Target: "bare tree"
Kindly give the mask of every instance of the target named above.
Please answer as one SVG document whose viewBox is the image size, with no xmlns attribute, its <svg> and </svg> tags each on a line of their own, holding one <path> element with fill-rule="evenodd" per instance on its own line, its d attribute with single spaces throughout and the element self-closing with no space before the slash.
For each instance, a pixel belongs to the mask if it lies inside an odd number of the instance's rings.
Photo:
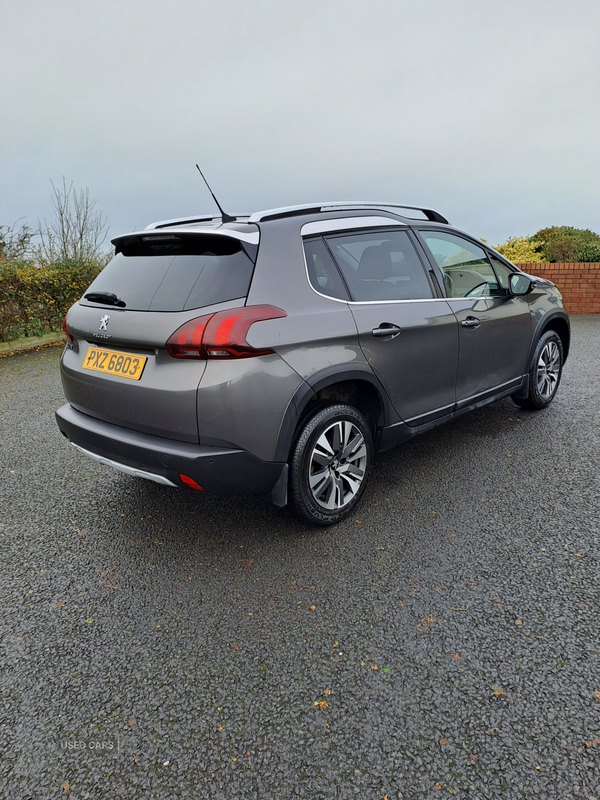
<svg viewBox="0 0 600 800">
<path fill-rule="evenodd" d="M 0 261 L 26 261 L 32 254 L 32 249 L 31 240 L 35 234 L 26 224 L 17 229 L 17 225 L 19 220 L 11 226 L 0 226 Z"/>
<path fill-rule="evenodd" d="M 96 201 L 89 198 L 89 191 L 87 187 L 78 191 L 74 189 L 72 181 L 68 187 L 63 176 L 62 187 L 56 187 L 52 181 L 53 191 L 52 199 L 55 211 L 55 221 L 49 226 L 44 218 L 44 226 L 38 219 L 38 233 L 40 237 L 39 254 L 46 261 L 54 262 L 69 259 L 103 261 L 107 258 L 103 248 L 108 232 L 107 218 L 95 209 Z"/>
</svg>

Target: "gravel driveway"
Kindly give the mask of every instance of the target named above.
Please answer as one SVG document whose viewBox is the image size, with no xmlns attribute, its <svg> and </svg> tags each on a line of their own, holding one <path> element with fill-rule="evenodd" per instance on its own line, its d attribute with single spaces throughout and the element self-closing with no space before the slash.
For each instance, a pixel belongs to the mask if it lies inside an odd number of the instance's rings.
<svg viewBox="0 0 600 800">
<path fill-rule="evenodd" d="M 58 371 L 58 347 L 0 359 L 1 470 L 0 474 L 1 618 L 0 794 L 8 798 L 144 798 L 399 800 L 403 798 L 600 798 L 600 584 L 599 579 L 600 315 L 573 318 L 573 347 L 556 401 L 545 412 L 523 412 L 506 399 L 383 455 L 358 516 L 327 530 L 309 529 L 262 497 L 219 499 L 170 489 L 117 474 L 78 455 L 59 434 L 52 413 L 63 402 Z"/>
</svg>

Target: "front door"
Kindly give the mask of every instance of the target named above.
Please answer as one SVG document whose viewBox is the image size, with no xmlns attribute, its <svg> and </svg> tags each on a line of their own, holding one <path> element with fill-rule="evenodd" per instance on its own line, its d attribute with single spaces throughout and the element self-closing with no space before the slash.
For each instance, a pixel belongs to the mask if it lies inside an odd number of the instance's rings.
<svg viewBox="0 0 600 800">
<path fill-rule="evenodd" d="M 450 307 L 456 316 L 459 331 L 460 353 L 456 390 L 458 407 L 469 405 L 492 395 L 518 387 L 527 368 L 532 322 L 527 298 L 512 296 L 508 289 L 509 267 L 499 261 L 489 257 L 484 250 L 468 240 L 450 233 L 428 230 L 420 232 L 423 240 L 443 272 Z"/>
</svg>

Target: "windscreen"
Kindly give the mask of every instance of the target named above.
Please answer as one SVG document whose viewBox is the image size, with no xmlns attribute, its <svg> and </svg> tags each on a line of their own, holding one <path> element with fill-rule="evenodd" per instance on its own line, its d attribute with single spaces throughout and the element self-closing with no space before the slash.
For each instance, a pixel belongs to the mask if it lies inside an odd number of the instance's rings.
<svg viewBox="0 0 600 800">
<path fill-rule="evenodd" d="M 224 236 L 195 235 L 186 239 L 171 237 L 165 241 L 143 237 L 116 247 L 120 250 L 85 292 L 116 294 L 128 310 L 168 312 L 195 309 L 247 296 L 255 263 L 249 256 L 250 248 L 236 239 Z M 82 299 L 84 305 L 88 300 Z"/>
</svg>

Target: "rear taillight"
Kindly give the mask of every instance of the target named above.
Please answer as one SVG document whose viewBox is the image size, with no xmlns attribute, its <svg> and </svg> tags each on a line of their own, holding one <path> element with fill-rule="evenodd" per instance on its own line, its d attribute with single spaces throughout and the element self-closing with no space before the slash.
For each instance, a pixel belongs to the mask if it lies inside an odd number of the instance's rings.
<svg viewBox="0 0 600 800">
<path fill-rule="evenodd" d="M 74 342 L 75 341 L 73 336 L 69 331 L 67 325 L 67 314 L 65 314 L 65 315 L 62 322 L 62 329 L 65 334 L 70 342 Z"/>
<path fill-rule="evenodd" d="M 187 322 L 174 332 L 166 344 L 167 353 L 176 358 L 199 359 L 222 359 L 254 357 L 274 353 L 270 348 L 255 349 L 245 340 L 250 326 L 256 322 L 279 318 L 287 316 L 286 312 L 279 308 L 269 305 L 261 305 L 232 309 L 196 318 Z"/>
</svg>

